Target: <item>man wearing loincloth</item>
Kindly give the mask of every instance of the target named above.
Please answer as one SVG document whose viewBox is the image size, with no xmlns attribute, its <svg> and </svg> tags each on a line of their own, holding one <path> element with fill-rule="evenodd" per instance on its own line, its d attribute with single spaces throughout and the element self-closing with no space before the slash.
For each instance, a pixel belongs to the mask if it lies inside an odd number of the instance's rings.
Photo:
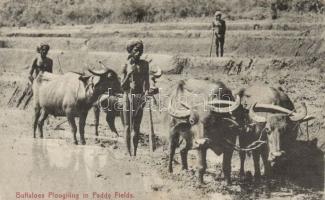
<svg viewBox="0 0 325 200">
<path fill-rule="evenodd" d="M 220 49 L 220 57 L 223 57 L 224 50 L 224 46 L 226 29 L 226 24 L 224 20 L 222 19 L 221 18 L 222 14 L 220 11 L 216 11 L 215 15 L 215 19 L 212 23 L 212 27 L 215 34 L 216 54 L 217 57 L 219 57 L 219 47 Z"/>
<path fill-rule="evenodd" d="M 138 145 L 140 132 L 140 126 L 143 114 L 143 108 L 145 104 L 145 98 L 148 93 L 150 87 L 149 76 L 149 62 L 140 58 L 143 53 L 144 46 L 142 40 L 131 40 L 128 44 L 126 49 L 129 55 L 128 56 L 127 61 L 123 66 L 122 77 L 122 81 L 121 83 L 123 91 L 123 114 L 125 121 L 125 136 L 127 148 L 128 153 L 132 156 L 131 149 L 131 138 L 133 143 L 133 154 L 135 157 Z"/>
</svg>

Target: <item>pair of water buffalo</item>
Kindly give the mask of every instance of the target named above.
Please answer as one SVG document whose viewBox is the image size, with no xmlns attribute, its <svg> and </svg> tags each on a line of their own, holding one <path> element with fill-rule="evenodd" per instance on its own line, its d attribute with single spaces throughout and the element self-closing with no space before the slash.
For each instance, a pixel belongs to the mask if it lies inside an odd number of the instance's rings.
<svg viewBox="0 0 325 200">
<path fill-rule="evenodd" d="M 247 151 L 252 151 L 255 171 L 255 176 L 258 180 L 261 174 L 259 161 L 261 156 L 264 164 L 266 176 L 269 176 L 272 164 L 279 158 L 290 148 L 290 144 L 296 140 L 298 129 L 298 125 L 302 122 L 313 118 L 307 115 L 306 106 L 302 103 L 301 112 L 296 111 L 293 103 L 281 88 L 275 88 L 267 86 L 254 86 L 242 89 L 234 96 L 230 90 L 223 82 L 211 82 L 191 79 L 186 81 L 180 81 L 172 93 L 169 101 L 168 110 L 170 116 L 170 145 L 169 172 L 173 171 L 172 163 L 176 148 L 178 147 L 181 139 L 186 143 L 180 151 L 183 170 L 188 168 L 187 159 L 187 154 L 190 149 L 196 149 L 198 153 L 199 169 L 198 167 L 199 181 L 203 183 L 203 176 L 207 167 L 206 159 L 207 149 L 210 149 L 218 155 L 223 154 L 223 163 L 222 167 L 227 184 L 231 184 L 231 160 L 234 149 L 239 150 L 241 163 L 240 170 L 240 175 L 244 176 L 244 166 L 245 156 Z M 236 144 L 236 139 L 239 135 L 239 148 Z"/>
<path fill-rule="evenodd" d="M 227 182 L 231 184 L 231 160 L 234 149 L 240 150 L 241 167 L 239 172 L 244 175 L 244 163 L 246 151 L 252 150 L 256 177 L 260 177 L 260 169 L 259 160 L 261 156 L 264 163 L 265 173 L 269 175 L 271 166 L 278 157 L 285 153 L 297 136 L 298 126 L 301 122 L 313 119 L 307 115 L 306 107 L 302 103 L 302 111 L 298 113 L 289 97 L 279 88 L 274 88 L 266 86 L 255 86 L 240 90 L 235 97 L 229 88 L 221 82 L 213 82 L 191 79 L 186 81 L 182 81 L 177 85 L 169 99 L 168 112 L 170 116 L 170 149 L 169 172 L 173 171 L 172 164 L 175 150 L 179 144 L 180 136 L 185 142 L 185 146 L 181 151 L 181 156 L 183 169 L 187 169 L 187 154 L 190 149 L 198 150 L 199 168 L 199 180 L 203 183 L 203 176 L 207 167 L 206 160 L 207 149 L 211 149 L 218 155 L 223 154 L 223 170 Z M 56 116 L 66 116 L 72 131 L 75 144 L 79 143 L 76 137 L 77 128 L 74 117 L 79 117 L 79 128 L 81 144 L 85 144 L 84 131 L 85 123 L 89 109 L 94 106 L 99 97 L 110 89 L 111 94 L 117 93 L 121 91 L 119 78 L 113 70 L 108 69 L 100 72 L 89 70 L 90 75 L 84 75 L 72 72 L 61 75 L 56 75 L 48 73 L 42 73 L 34 80 L 33 87 L 35 112 L 34 116 L 33 133 L 35 138 L 37 126 L 41 137 L 43 137 L 43 123 L 49 114 Z M 107 121 L 113 131 L 117 133 L 114 124 L 115 110 L 111 108 L 112 112 L 107 114 Z M 96 134 L 98 135 L 97 127 L 99 112 L 96 108 Z M 240 148 L 236 146 L 236 139 L 239 135 Z"/>
</svg>

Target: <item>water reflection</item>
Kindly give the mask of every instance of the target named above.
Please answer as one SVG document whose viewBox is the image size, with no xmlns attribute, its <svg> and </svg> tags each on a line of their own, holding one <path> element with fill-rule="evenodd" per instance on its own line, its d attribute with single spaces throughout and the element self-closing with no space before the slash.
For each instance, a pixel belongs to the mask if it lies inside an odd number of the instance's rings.
<svg viewBox="0 0 325 200">
<path fill-rule="evenodd" d="M 91 146 L 77 146 L 64 144 L 65 142 L 57 140 L 33 140 L 31 147 L 31 170 L 28 170 L 28 180 L 30 187 L 29 191 L 54 191 L 89 192 L 103 192 L 126 191 L 137 193 L 143 192 L 144 187 L 143 178 L 136 165 L 136 164 L 122 158 L 116 159 L 112 153 L 107 149 Z"/>
<path fill-rule="evenodd" d="M 28 176 L 32 185 L 32 190 L 36 189 L 41 191 L 48 190 L 53 190 L 57 191 L 66 190 L 83 190 L 92 188 L 92 182 L 95 177 L 94 174 L 95 170 L 100 168 L 98 160 L 100 156 L 93 152 L 96 150 L 90 149 L 85 152 L 85 148 L 76 148 L 64 145 L 57 145 L 45 140 L 33 141 L 31 157 L 32 159 L 32 168 Z M 103 160 L 106 164 L 107 156 L 101 156 Z"/>
</svg>

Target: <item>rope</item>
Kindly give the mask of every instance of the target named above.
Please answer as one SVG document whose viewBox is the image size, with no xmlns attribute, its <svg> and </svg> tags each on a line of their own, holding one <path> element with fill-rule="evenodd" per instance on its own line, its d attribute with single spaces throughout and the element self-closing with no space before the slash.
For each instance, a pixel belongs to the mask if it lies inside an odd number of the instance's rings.
<svg viewBox="0 0 325 200">
<path fill-rule="evenodd" d="M 260 147 L 264 144 L 266 144 L 266 141 L 261 140 L 262 134 L 264 132 L 265 128 L 266 127 L 264 127 L 260 134 L 259 139 L 251 143 L 251 144 L 244 148 L 242 148 L 239 146 L 233 143 L 227 139 L 224 138 L 224 139 L 234 150 L 239 151 L 245 151 L 245 152 L 249 151 L 254 150 Z M 302 134 L 303 132 L 299 123 L 297 123 L 293 129 L 293 130 L 297 128 L 298 125 L 299 127 L 299 129 Z M 307 133 L 308 141 L 309 139 L 309 137 L 308 128 L 306 129 Z M 307 125 L 308 127 L 308 122 Z M 257 146 L 254 146 L 255 145 Z"/>
<path fill-rule="evenodd" d="M 258 140 L 255 141 L 251 143 L 251 144 L 244 148 L 239 147 L 238 145 L 234 144 L 227 139 L 223 139 L 230 145 L 231 145 L 232 148 L 237 151 L 245 151 L 245 152 L 254 150 L 260 147 L 264 144 L 266 144 L 266 141 Z M 257 145 L 253 147 L 252 147 L 253 145 Z"/>
<path fill-rule="evenodd" d="M 306 127 L 307 139 L 308 142 L 310 140 L 309 133 L 309 127 L 308 129 L 309 125 L 307 121 Z M 319 135 L 319 133 L 321 129 L 321 124 L 319 124 L 317 132 L 316 130 L 313 135 Z M 301 124 L 297 124 L 297 127 L 299 125 L 300 136 L 301 135 L 303 135 L 303 131 L 300 125 Z"/>
<path fill-rule="evenodd" d="M 258 139 L 259 140 L 257 140 L 253 142 L 249 145 L 248 146 L 243 148 L 233 143 L 227 139 L 223 138 L 229 145 L 231 145 L 232 148 L 237 151 L 245 151 L 245 152 L 254 150 L 260 147 L 264 144 L 266 144 L 266 141 L 261 140 L 262 136 L 263 131 L 264 133 L 265 128 L 262 129 L 264 130 L 262 130 Z"/>
</svg>

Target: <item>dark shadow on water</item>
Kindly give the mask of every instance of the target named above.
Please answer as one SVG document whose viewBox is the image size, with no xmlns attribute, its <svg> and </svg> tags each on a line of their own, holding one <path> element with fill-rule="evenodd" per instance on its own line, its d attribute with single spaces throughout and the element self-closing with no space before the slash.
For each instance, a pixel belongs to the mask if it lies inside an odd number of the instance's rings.
<svg viewBox="0 0 325 200">
<path fill-rule="evenodd" d="M 312 199 L 318 199 L 322 198 L 319 191 L 324 191 L 324 154 L 317 146 L 317 141 L 316 139 L 312 141 L 297 141 L 290 146 L 290 149 L 287 150 L 285 158 L 276 161 L 276 164 L 273 166 L 272 171 L 273 176 L 269 181 L 263 176 L 258 183 L 250 173 L 249 179 L 246 174 L 245 180 L 240 180 L 235 175 L 234 180 L 234 185 L 239 185 L 241 189 L 236 195 L 234 199 L 252 199 L 282 197 L 290 198 L 298 194 L 304 194 L 308 196 Z M 230 193 L 234 192 L 229 187 Z"/>
<path fill-rule="evenodd" d="M 297 185 L 305 188 L 309 188 L 317 190 L 324 190 L 324 154 L 317 146 L 317 139 L 310 141 L 296 141 L 294 144 L 290 145 L 290 149 L 288 149 L 286 153 L 286 157 L 284 161 L 278 163 L 274 168 L 274 173 L 282 177 L 285 176 L 291 182 Z"/>
</svg>

